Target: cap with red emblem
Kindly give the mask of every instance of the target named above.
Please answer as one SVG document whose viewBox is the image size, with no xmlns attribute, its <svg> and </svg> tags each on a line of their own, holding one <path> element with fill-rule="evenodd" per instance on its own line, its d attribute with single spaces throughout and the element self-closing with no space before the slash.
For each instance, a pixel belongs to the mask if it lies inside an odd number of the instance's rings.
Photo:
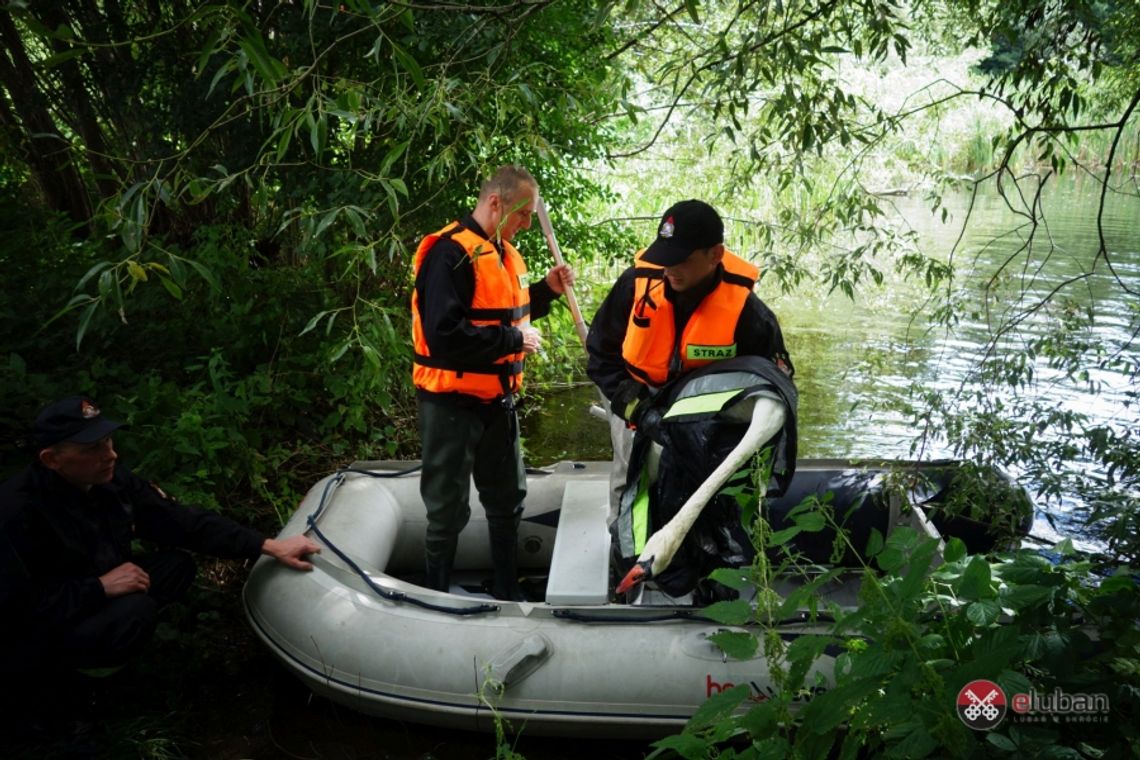
<svg viewBox="0 0 1140 760">
<path fill-rule="evenodd" d="M 696 250 L 709 248 L 723 242 L 724 228 L 722 219 L 713 207 L 701 200 L 691 199 L 674 204 L 664 214 L 659 225 L 657 237 L 642 256 L 645 261 L 662 266 L 676 266 L 685 260 Z"/>
<path fill-rule="evenodd" d="M 32 432 L 33 440 L 37 447 L 44 448 L 65 441 L 80 443 L 93 443 L 105 437 L 124 424 L 103 417 L 98 407 L 86 396 L 72 396 L 48 405 L 37 415 Z"/>
</svg>

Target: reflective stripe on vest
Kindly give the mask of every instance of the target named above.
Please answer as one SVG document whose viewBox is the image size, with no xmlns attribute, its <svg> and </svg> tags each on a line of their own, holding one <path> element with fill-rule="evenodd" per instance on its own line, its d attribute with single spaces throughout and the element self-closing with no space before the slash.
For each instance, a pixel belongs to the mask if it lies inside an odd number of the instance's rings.
<svg viewBox="0 0 1140 760">
<path fill-rule="evenodd" d="M 630 374 L 643 383 L 659 387 L 674 378 L 719 360 L 736 356 L 735 331 L 746 301 L 759 274 L 759 268 L 726 250 L 722 261 L 723 271 L 721 282 L 704 298 L 690 317 L 679 339 L 676 335 L 673 304 L 665 297 L 664 268 L 644 261 L 642 250 L 638 252 L 635 263 L 634 302 L 622 347 L 622 355 Z"/>
<path fill-rule="evenodd" d="M 489 240 L 455 222 L 423 239 L 417 249 L 414 262 L 414 276 L 418 276 L 422 263 L 434 244 L 442 238 L 451 239 L 464 249 L 474 269 L 475 288 L 472 301 L 467 310 L 467 317 L 473 325 L 520 325 L 528 322 L 530 313 L 529 292 L 522 282 L 527 270 L 520 253 L 508 242 L 502 241 L 502 257 Z M 432 354 L 424 336 L 418 294 L 414 287 L 412 291 L 413 343 L 414 350 L 413 381 L 417 388 L 434 393 L 458 392 L 488 400 L 519 391 L 522 383 L 524 354 L 520 352 L 505 355 L 492 363 L 476 364 L 459 362 Z"/>
</svg>

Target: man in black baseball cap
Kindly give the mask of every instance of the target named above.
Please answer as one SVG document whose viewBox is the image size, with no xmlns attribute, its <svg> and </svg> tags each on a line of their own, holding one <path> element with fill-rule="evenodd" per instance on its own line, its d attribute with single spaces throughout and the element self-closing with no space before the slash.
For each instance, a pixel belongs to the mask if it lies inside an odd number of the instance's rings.
<svg viewBox="0 0 1140 760">
<path fill-rule="evenodd" d="M 187 550 L 225 558 L 255 558 L 264 553 L 299 571 L 313 568 L 305 558 L 320 548 L 303 534 L 276 540 L 213 512 L 181 504 L 119 464 L 111 434 L 126 426 L 105 417 L 89 396 L 72 396 L 48 405 L 36 416 L 31 433 L 36 460 L 0 487 L 0 631 L 0 672 L 24 672 L 55 668 L 97 668 L 121 665 L 148 641 L 156 626 L 158 609 L 184 595 L 194 579 L 195 565 Z M 138 539 L 154 548 L 141 554 L 133 547 Z"/>
<path fill-rule="evenodd" d="M 72 396 L 48 405 L 38 414 L 34 424 L 32 436 L 37 447 L 46 448 L 63 441 L 78 443 L 93 443 L 111 434 L 123 424 L 103 417 L 99 409 L 89 398 L 82 396 Z"/>
<path fill-rule="evenodd" d="M 693 199 L 680 202 L 669 208 L 662 217 L 656 238 L 645 251 L 642 258 L 646 261 L 664 267 L 673 267 L 681 264 L 698 251 L 708 251 L 719 247 L 723 253 L 724 224 L 716 209 L 702 201 Z"/>
<path fill-rule="evenodd" d="M 610 402 L 615 465 L 611 480 L 611 522 L 625 484 L 626 466 L 632 442 L 631 428 L 654 438 L 662 412 L 652 404 L 659 388 L 695 369 L 730 357 L 755 355 L 771 359 L 791 373 L 792 366 L 776 316 L 752 291 L 759 274 L 758 268 L 724 248 L 724 224 L 718 212 L 705 201 L 690 199 L 673 204 L 660 218 L 653 241 L 620 276 L 593 319 L 587 340 L 588 360 L 587 372 Z"/>
</svg>

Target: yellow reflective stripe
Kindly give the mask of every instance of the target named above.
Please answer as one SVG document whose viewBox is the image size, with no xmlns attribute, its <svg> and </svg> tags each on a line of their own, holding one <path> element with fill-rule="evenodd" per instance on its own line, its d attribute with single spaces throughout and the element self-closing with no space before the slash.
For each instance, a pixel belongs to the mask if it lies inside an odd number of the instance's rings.
<svg viewBox="0 0 1140 760">
<path fill-rule="evenodd" d="M 663 418 L 665 419 L 688 414 L 697 414 L 717 412 L 730 400 L 741 392 L 739 388 L 730 390 L 690 397 L 682 399 L 673 404 Z"/>
<path fill-rule="evenodd" d="M 647 468 L 642 471 L 639 481 L 638 491 L 631 509 L 632 515 L 632 528 L 634 543 L 634 553 L 639 555 L 644 548 L 648 538 L 649 506 L 648 475 Z"/>
</svg>

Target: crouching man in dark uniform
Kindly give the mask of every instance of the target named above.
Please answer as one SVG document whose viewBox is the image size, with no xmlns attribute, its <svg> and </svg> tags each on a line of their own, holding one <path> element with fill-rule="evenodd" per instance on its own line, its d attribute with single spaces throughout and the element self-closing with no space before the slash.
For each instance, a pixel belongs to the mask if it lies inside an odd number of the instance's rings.
<svg viewBox="0 0 1140 760">
<path fill-rule="evenodd" d="M 278 541 L 217 514 L 177 503 L 157 488 L 116 463 L 118 458 L 111 435 L 121 424 L 105 418 L 91 400 L 78 395 L 52 404 L 40 411 L 32 430 L 37 459 L 0 488 L 0 665 L 6 673 L 48 668 L 99 668 L 123 664 L 148 641 L 156 626 L 158 610 L 183 595 L 193 582 L 196 565 L 185 549 L 224 558 L 254 558 L 264 553 L 299 571 L 313 568 L 304 558 L 320 548 L 303 534 Z M 131 544 L 138 537 L 157 547 L 152 553 L 134 554 Z"/>
</svg>

